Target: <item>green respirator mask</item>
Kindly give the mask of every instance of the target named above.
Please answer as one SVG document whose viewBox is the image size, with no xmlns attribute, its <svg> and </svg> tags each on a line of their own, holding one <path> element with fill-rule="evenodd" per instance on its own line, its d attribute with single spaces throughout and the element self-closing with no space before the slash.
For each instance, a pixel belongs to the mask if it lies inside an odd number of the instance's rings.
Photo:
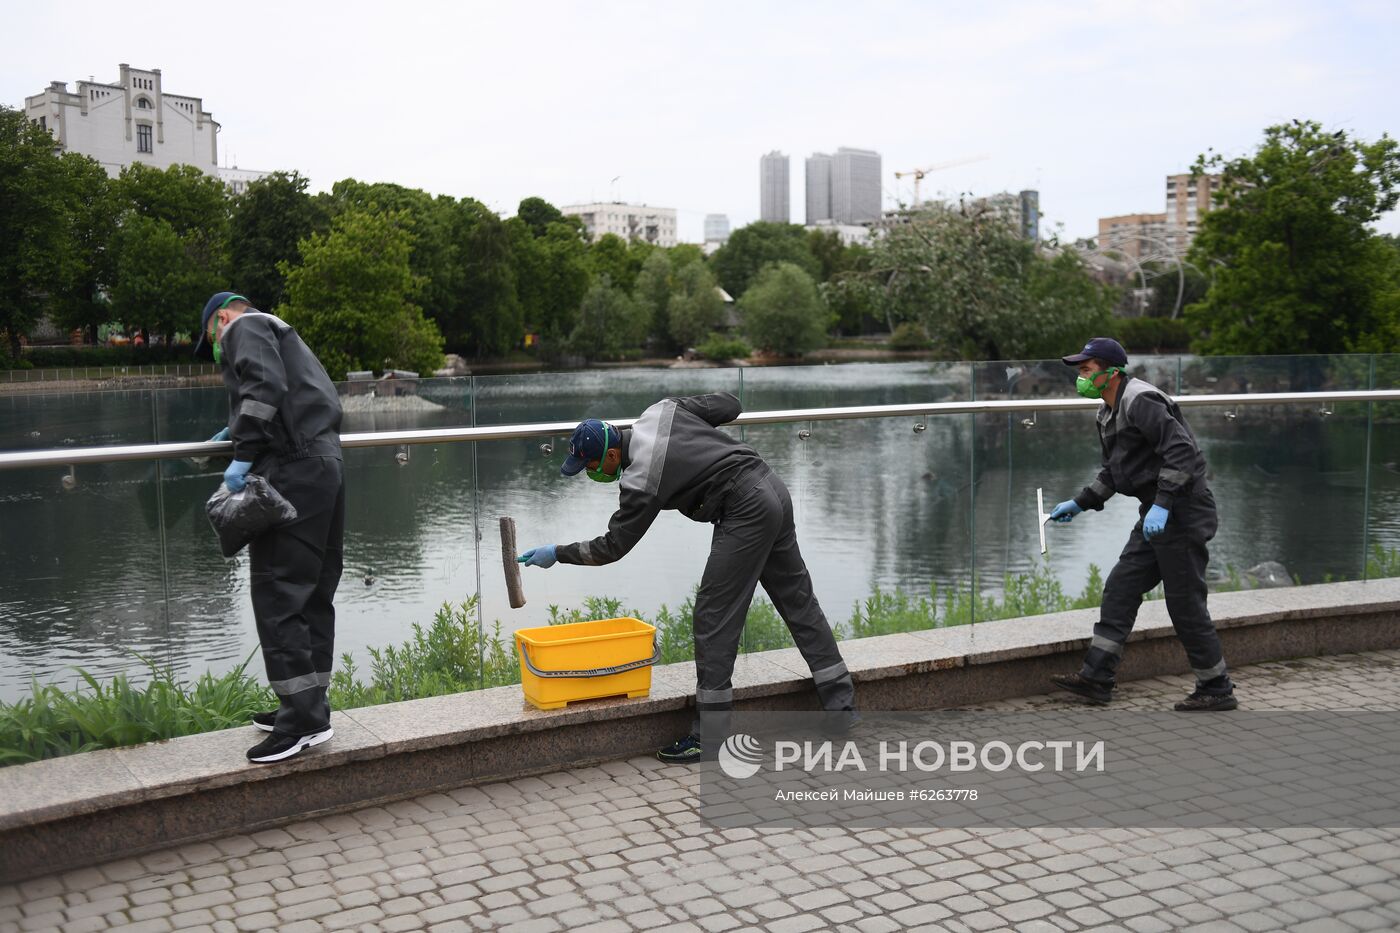
<svg viewBox="0 0 1400 933">
<path fill-rule="evenodd" d="M 211 320 L 209 332 L 209 337 L 212 347 L 213 362 L 220 364 L 222 359 L 221 346 L 217 338 L 218 326 L 217 314 Z M 248 301 L 244 296 L 234 294 L 225 300 L 216 310 L 222 310 L 235 300 Z"/>
<path fill-rule="evenodd" d="M 599 460 L 598 468 L 585 470 L 586 474 L 591 480 L 601 483 L 610 483 L 618 481 L 622 468 L 611 474 L 603 472 L 603 463 L 611 446 L 609 439 L 609 426 L 604 422 L 605 440 L 603 453 Z"/>
<path fill-rule="evenodd" d="M 1115 366 L 1087 377 L 1083 376 L 1077 377 L 1076 384 L 1077 393 L 1083 397 L 1091 399 L 1100 399 L 1111 380 L 1113 375 L 1124 372 L 1123 368 Z"/>
</svg>

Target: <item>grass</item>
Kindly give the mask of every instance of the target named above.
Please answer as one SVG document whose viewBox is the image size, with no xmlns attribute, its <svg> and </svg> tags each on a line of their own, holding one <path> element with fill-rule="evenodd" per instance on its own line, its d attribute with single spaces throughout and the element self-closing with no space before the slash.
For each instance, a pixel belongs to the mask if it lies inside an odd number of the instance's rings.
<svg viewBox="0 0 1400 933">
<path fill-rule="evenodd" d="M 260 679 L 247 673 L 253 655 L 222 676 L 207 672 L 191 683 L 179 682 L 172 670 L 140 657 L 151 678 L 140 686 L 121 673 L 104 682 L 79 669 L 83 685 L 73 690 L 32 681 L 30 695 L 12 703 L 0 703 L 0 766 L 223 729 L 246 724 L 254 712 L 275 708 L 276 699 Z M 479 621 L 476 595 L 459 604 L 443 604 L 429 625 L 414 624 L 411 636 L 401 644 L 369 649 L 369 671 L 362 673 L 347 652 L 333 675 L 329 692 L 332 708 L 345 709 L 517 684 L 521 676 L 512 637 L 496 621 L 486 628 Z M 970 587 L 933 585 L 923 594 L 879 590 L 853 605 L 848 619 L 832 626 L 839 640 L 860 638 L 1077 609 L 1099 606 L 1104 579 L 1098 567 L 1091 565 L 1089 578 L 1080 594 L 1068 594 L 1044 565 L 1024 575 L 1005 575 L 1000 596 L 975 594 Z M 575 608 L 548 607 L 549 625 L 630 615 L 655 625 L 662 664 L 693 659 L 693 595 L 673 609 L 664 604 L 649 617 L 611 597 L 590 597 Z M 771 603 L 761 598 L 750 606 L 741 650 L 748 652 L 791 647 L 791 636 Z M 1366 568 L 1368 578 L 1400 577 L 1400 550 L 1376 546 Z M 1231 567 L 1228 581 L 1218 589 L 1242 589 L 1248 585 Z"/>
</svg>

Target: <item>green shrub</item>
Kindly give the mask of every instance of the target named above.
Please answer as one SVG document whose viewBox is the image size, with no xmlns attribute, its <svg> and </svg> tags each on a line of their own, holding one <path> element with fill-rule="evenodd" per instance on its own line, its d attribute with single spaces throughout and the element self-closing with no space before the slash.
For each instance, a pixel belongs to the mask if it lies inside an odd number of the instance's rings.
<svg viewBox="0 0 1400 933">
<path fill-rule="evenodd" d="M 929 349 L 932 345 L 927 333 L 921 325 L 913 322 L 904 322 L 897 326 L 891 335 L 887 345 L 893 351 L 913 351 Z"/>
<path fill-rule="evenodd" d="M 746 359 L 752 354 L 752 348 L 746 341 L 736 336 L 728 336 L 717 333 L 711 333 L 707 339 L 696 347 L 696 351 L 703 357 L 710 360 Z"/>
<path fill-rule="evenodd" d="M 22 361 L 39 368 L 67 368 L 185 364 L 200 362 L 193 358 L 190 345 L 178 345 L 172 346 L 159 346 L 76 347 L 70 346 L 25 348 Z"/>
<path fill-rule="evenodd" d="M 1129 354 L 1188 352 L 1193 332 L 1185 320 L 1165 318 L 1140 318 L 1115 318 L 1113 322 L 1113 333 Z"/>
</svg>

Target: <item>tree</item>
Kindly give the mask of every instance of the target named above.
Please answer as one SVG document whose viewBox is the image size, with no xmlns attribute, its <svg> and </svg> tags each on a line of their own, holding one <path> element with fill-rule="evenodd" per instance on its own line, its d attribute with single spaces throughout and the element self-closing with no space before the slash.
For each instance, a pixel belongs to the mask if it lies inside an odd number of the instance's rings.
<svg viewBox="0 0 1400 933">
<path fill-rule="evenodd" d="M 333 216 L 348 211 L 375 213 L 391 218 L 410 233 L 410 264 L 415 290 L 409 300 L 425 309 L 430 318 L 442 324 L 454 316 L 459 295 L 456 289 L 460 274 L 453 236 L 455 198 L 444 196 L 435 197 L 425 191 L 389 183 L 368 183 L 349 178 L 333 184 L 331 202 Z"/>
<path fill-rule="evenodd" d="M 620 355 L 622 351 L 637 347 L 645 336 L 647 322 L 644 311 L 622 289 L 614 287 L 604 275 L 589 288 L 582 301 L 576 326 L 569 340 L 569 347 L 572 351 L 590 359 Z"/>
<path fill-rule="evenodd" d="M 127 325 L 139 327 L 145 335 L 155 331 L 171 341 L 176 333 L 193 331 L 198 325 L 194 315 L 211 293 L 227 287 L 230 202 L 226 188 L 218 179 L 188 165 L 173 165 L 163 171 L 137 162 L 124 168 L 114 185 L 121 211 L 114 260 L 117 274 L 112 288 L 114 313 Z M 170 290 L 165 294 L 156 294 L 159 288 Z"/>
<path fill-rule="evenodd" d="M 15 357 L 21 352 L 21 338 L 40 316 L 48 296 L 61 277 L 66 256 L 70 248 L 69 224 L 65 207 L 65 177 L 61 162 L 55 155 L 53 138 L 15 109 L 0 106 L 0 326 Z"/>
<path fill-rule="evenodd" d="M 336 218 L 327 234 L 314 233 L 298 245 L 303 264 L 295 267 L 284 261 L 281 270 L 286 279 L 287 301 L 276 310 L 279 316 L 295 327 L 334 379 L 343 379 L 349 370 L 400 368 L 430 373 L 441 365 L 443 340 L 436 326 L 409 297 L 419 290 L 409 263 L 411 238 L 401 217 L 351 209 Z"/>
<path fill-rule="evenodd" d="M 761 269 L 771 262 L 791 262 L 813 277 L 820 275 L 820 265 L 810 250 L 806 230 L 797 225 L 762 222 L 754 222 L 733 232 L 728 241 L 711 256 L 711 266 L 720 285 L 732 296 L 741 296 Z"/>
<path fill-rule="evenodd" d="M 825 345 L 830 316 L 811 275 L 796 263 L 781 262 L 764 267 L 739 301 L 745 335 L 759 349 L 785 356 L 795 356 Z"/>
<path fill-rule="evenodd" d="M 559 209 L 544 199 L 537 197 L 527 197 L 520 202 L 517 209 L 517 216 L 535 238 L 543 238 L 551 224 L 565 222 L 565 217 Z"/>
<path fill-rule="evenodd" d="M 114 240 L 115 264 L 115 283 L 111 291 L 112 312 L 127 328 L 137 328 L 142 334 L 158 333 L 166 335 L 197 330 L 200 310 L 210 294 L 224 287 L 221 280 L 192 256 L 187 243 L 168 220 L 131 212 L 123 220 Z"/>
<path fill-rule="evenodd" d="M 723 323 L 726 305 L 719 293 L 713 276 L 704 263 L 692 262 L 682 266 L 673 273 L 673 289 L 667 307 L 668 330 L 673 343 L 681 349 L 695 346 Z"/>
<path fill-rule="evenodd" d="M 65 153 L 60 159 L 68 208 L 66 212 L 68 248 L 58 284 L 53 294 L 52 313 L 57 323 L 64 328 L 84 330 L 89 341 L 96 343 L 99 327 L 112 319 L 108 291 L 115 278 L 115 251 L 113 247 L 120 205 L 106 172 L 96 161 L 76 153 Z"/>
<path fill-rule="evenodd" d="M 667 250 L 673 269 L 679 269 L 691 263 L 704 262 L 706 257 L 701 246 L 691 243 L 680 243 Z"/>
<path fill-rule="evenodd" d="M 326 207 L 307 193 L 309 180 L 297 173 L 276 172 L 250 184 L 245 192 L 233 201 L 230 227 L 231 286 L 250 298 L 256 306 L 271 308 L 281 304 L 285 296 L 285 279 L 277 264 L 285 261 L 295 265 L 299 260 L 297 245 L 314 231 L 324 231 L 330 223 Z"/>
<path fill-rule="evenodd" d="M 524 268 L 517 271 L 517 283 L 521 290 L 527 325 L 535 327 L 545 338 L 548 344 L 563 346 L 576 326 L 581 303 L 590 283 L 587 261 L 587 245 L 578 229 L 569 223 L 557 222 L 549 224 L 543 237 L 515 241 L 514 245 L 520 251 Z"/>
<path fill-rule="evenodd" d="M 657 249 L 647 256 L 637 277 L 633 290 L 633 297 L 648 319 L 650 335 L 661 345 L 669 348 L 675 344 L 670 335 L 668 312 L 672 292 L 671 287 L 672 266 L 668 251 Z"/>
<path fill-rule="evenodd" d="M 973 359 L 1024 359 L 1057 354 L 1059 346 L 1078 343 L 1093 330 L 1107 323 L 1113 291 L 1095 282 L 1074 257 L 1046 258 L 1010 224 L 992 215 L 931 203 L 888 229 L 871 247 L 871 268 L 865 279 L 879 286 L 880 303 L 891 326 L 904 321 L 917 322 L 943 350 Z"/>
<path fill-rule="evenodd" d="M 467 198 L 456 204 L 453 238 L 460 276 L 454 314 L 438 319 L 443 324 L 448 346 L 476 356 L 504 355 L 519 343 L 523 335 L 522 310 L 517 291 L 516 274 L 509 231 L 499 217 L 480 202 Z"/>
<path fill-rule="evenodd" d="M 1400 149 L 1387 135 L 1372 143 L 1349 138 L 1345 131 L 1327 132 L 1317 121 L 1296 121 L 1266 128 L 1263 141 L 1254 155 L 1228 160 L 1220 154 L 1201 155 L 1192 169 L 1196 175 L 1220 171 L 1219 205 L 1205 216 L 1190 252 L 1193 263 L 1214 273 L 1207 297 L 1187 308 L 1187 320 L 1204 335 L 1193 347 L 1200 352 L 1238 354 L 1339 353 L 1374 345 L 1378 335 L 1387 333 L 1397 254 L 1369 228 L 1383 214 L 1394 208 L 1400 195 Z"/>
<path fill-rule="evenodd" d="M 638 275 L 646 259 L 656 248 L 642 240 L 627 241 L 614 234 L 606 234 L 588 247 L 588 264 L 591 277 L 596 280 L 606 275 L 612 285 L 628 293 L 633 289 Z"/>
</svg>

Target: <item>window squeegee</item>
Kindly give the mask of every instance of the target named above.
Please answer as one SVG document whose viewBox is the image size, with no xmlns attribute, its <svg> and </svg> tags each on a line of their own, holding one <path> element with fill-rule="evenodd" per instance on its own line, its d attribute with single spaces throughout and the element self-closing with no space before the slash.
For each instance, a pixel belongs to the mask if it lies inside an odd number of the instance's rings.
<svg viewBox="0 0 1400 933">
<path fill-rule="evenodd" d="M 1047 545 L 1045 533 L 1045 526 L 1050 518 L 1050 514 L 1046 513 L 1044 509 L 1043 498 L 1043 488 L 1037 488 L 1037 522 L 1039 535 L 1040 551 L 1042 555 L 1047 554 Z"/>
</svg>

